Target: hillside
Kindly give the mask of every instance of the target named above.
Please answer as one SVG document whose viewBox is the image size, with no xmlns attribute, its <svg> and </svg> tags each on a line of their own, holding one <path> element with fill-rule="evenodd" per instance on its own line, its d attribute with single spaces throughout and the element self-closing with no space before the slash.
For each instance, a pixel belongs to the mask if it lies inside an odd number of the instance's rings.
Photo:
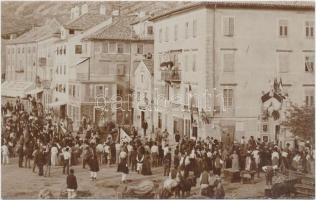
<svg viewBox="0 0 316 200">
<path fill-rule="evenodd" d="M 140 11 L 151 12 L 158 12 L 164 10 L 169 9 L 184 3 L 185 2 L 168 1 L 170 2 L 161 2 L 157 1 L 151 2 L 120 2 L 110 1 L 102 2 L 98 1 L 82 2 L 69 1 L 65 2 L 44 1 L 40 2 L 33 1 L 27 2 L 5 1 L 7 2 L 1 2 L 2 5 L 1 8 L 2 24 L 1 22 L 2 33 L 8 33 L 25 29 L 32 27 L 33 25 L 37 26 L 43 24 L 47 19 L 55 17 L 57 19 L 62 23 L 66 23 L 70 18 L 70 9 L 76 5 L 82 5 L 83 3 L 87 3 L 89 7 L 89 11 L 98 12 L 99 4 L 105 4 L 107 9 L 107 13 L 110 14 L 112 10 L 121 8 L 120 9 L 123 14 L 136 12 Z"/>
</svg>

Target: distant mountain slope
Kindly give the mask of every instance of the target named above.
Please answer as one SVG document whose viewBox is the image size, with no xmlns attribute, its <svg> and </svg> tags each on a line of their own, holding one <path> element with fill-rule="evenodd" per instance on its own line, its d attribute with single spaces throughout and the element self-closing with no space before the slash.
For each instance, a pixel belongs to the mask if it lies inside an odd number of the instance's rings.
<svg viewBox="0 0 316 200">
<path fill-rule="evenodd" d="M 129 2 L 120 2 L 110 1 L 102 2 L 98 1 L 82 2 L 71 1 L 63 2 L 59 2 L 51 1 L 47 2 L 43 1 L 42 2 L 30 1 L 22 1 L 18 2 L 14 1 L 1 2 L 2 5 L 1 8 L 2 24 L 1 22 L 2 33 L 8 33 L 25 29 L 32 27 L 33 25 L 37 26 L 43 24 L 47 19 L 55 17 L 58 20 L 63 23 L 66 23 L 70 18 L 70 9 L 76 5 L 81 5 L 87 3 L 89 7 L 89 11 L 98 12 L 99 4 L 105 4 L 107 8 L 107 13 L 110 14 L 112 10 L 120 8 L 122 14 L 137 12 L 139 11 L 152 12 L 157 12 L 168 9 L 173 8 L 179 5 L 184 4 L 184 2 L 175 2 L 177 1 L 169 2 L 154 1 L 148 2 L 135 2 L 131 1 Z"/>
</svg>

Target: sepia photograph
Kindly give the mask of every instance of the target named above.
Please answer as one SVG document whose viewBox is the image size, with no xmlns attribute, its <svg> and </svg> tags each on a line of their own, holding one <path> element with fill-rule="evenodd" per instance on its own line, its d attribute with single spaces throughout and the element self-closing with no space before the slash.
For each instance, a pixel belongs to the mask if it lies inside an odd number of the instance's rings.
<svg viewBox="0 0 316 200">
<path fill-rule="evenodd" d="M 152 1 L 27 1 L 1 0 L 1 199 L 315 199 L 315 0 L 293 1 L 288 0 L 270 1 L 266 0 Z"/>
</svg>

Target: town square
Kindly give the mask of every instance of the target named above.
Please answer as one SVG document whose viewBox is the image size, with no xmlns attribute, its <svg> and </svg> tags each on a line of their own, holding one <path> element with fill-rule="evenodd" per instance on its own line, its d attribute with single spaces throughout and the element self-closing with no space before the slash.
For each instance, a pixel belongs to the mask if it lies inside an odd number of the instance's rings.
<svg viewBox="0 0 316 200">
<path fill-rule="evenodd" d="M 315 15 L 315 1 L 62 1 L 1 1 L 1 8 L 1 198 L 6 199 L 259 199 L 270 198 L 311 199 L 315 198 L 315 47 L 314 33 Z"/>
</svg>

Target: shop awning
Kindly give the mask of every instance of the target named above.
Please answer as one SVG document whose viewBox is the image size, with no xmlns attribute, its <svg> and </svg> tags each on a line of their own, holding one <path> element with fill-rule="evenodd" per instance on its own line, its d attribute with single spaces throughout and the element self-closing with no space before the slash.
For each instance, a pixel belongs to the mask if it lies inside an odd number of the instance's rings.
<svg viewBox="0 0 316 200">
<path fill-rule="evenodd" d="M 55 101 L 57 102 L 53 102 L 49 104 L 48 103 L 48 107 L 57 107 L 62 105 L 66 105 L 67 103 L 64 101 Z"/>
<path fill-rule="evenodd" d="M 33 82 L 23 82 L 11 81 L 7 81 L 2 84 L 1 85 L 1 96 L 6 97 L 22 97 L 20 98 L 26 97 L 26 92 L 35 87 Z"/>
<path fill-rule="evenodd" d="M 43 88 L 35 88 L 35 89 L 27 91 L 26 94 L 26 95 L 30 94 L 31 95 L 37 94 L 41 92 L 43 92 Z"/>
</svg>

